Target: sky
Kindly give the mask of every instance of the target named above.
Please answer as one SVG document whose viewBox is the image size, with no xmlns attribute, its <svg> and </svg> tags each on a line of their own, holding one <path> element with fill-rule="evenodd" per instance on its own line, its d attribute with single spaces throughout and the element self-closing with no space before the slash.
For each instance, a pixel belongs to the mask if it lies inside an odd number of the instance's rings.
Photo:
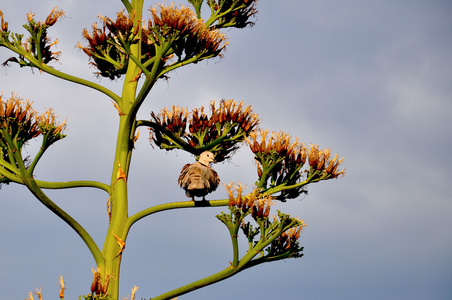
<svg viewBox="0 0 452 300">
<path fill-rule="evenodd" d="M 452 3 L 448 1 L 360 1 L 354 0 L 332 1 L 280 0 L 259 1 L 255 27 L 239 30 L 226 30 L 229 41 L 224 57 L 202 62 L 171 73 L 169 81 L 160 81 L 149 95 L 139 114 L 140 119 L 148 119 L 151 112 L 173 104 L 191 108 L 208 105 L 210 100 L 233 99 L 250 104 L 261 119 L 261 127 L 274 131 L 284 131 L 306 143 L 314 143 L 344 157 L 345 177 L 309 185 L 309 195 L 271 207 L 304 219 L 307 224 L 300 237 L 305 257 L 265 264 L 246 270 L 231 278 L 177 298 L 182 300 L 205 299 L 411 299 L 452 299 L 452 208 L 450 179 L 452 135 Z M 95 264 L 84 244 L 70 228 L 45 208 L 22 186 L 11 184 L 0 189 L 0 288 L 3 299 L 25 299 L 30 291 L 41 288 L 45 300 L 57 298 L 59 288 L 56 283 L 61 274 L 66 282 L 66 300 L 88 293 Z M 224 269 L 233 255 L 227 228 L 214 216 L 226 208 L 202 209 L 164 212 L 142 220 L 132 227 L 123 257 L 120 294 L 126 297 L 134 285 L 140 286 L 137 297 L 147 299 Z M 50 148 L 36 169 L 36 178 L 49 181 L 88 179 L 109 182 L 118 120 L 117 113 L 110 100 L 102 94 L 17 65 L 0 69 L 0 90 L 7 98 L 12 92 L 33 102 L 37 111 L 53 107 L 62 120 L 67 117 L 67 137 Z M 49 36 L 59 39 L 58 50 L 63 53 L 55 68 L 105 85 L 119 94 L 121 82 L 95 78 L 84 53 L 74 47 L 81 39 L 81 30 L 96 21 L 98 13 L 111 17 L 122 8 L 119 0 L 115 6 L 111 1 L 26 1 L 4 1 L 0 7 L 12 31 L 21 31 L 27 11 L 36 12 L 37 19 L 44 19 L 55 5 L 66 11 L 66 16 L 51 29 Z M 136 145 L 129 182 L 131 214 L 156 204 L 187 199 L 176 183 L 182 165 L 195 160 L 190 154 L 173 151 L 167 152 L 149 145 L 147 132 L 143 131 Z M 102 244 L 107 226 L 106 195 L 90 188 L 63 191 L 48 191 L 49 196 L 71 214 Z M 238 181 L 251 186 L 257 178 L 252 154 L 245 145 L 231 160 L 214 166 L 223 183 Z M 207 199 L 224 199 L 227 191 L 220 188 Z M 26 147 L 29 156 L 36 152 L 39 140 Z M 0 47 L 1 62 L 13 55 Z M 147 7 L 156 2 L 145 2 Z"/>
</svg>

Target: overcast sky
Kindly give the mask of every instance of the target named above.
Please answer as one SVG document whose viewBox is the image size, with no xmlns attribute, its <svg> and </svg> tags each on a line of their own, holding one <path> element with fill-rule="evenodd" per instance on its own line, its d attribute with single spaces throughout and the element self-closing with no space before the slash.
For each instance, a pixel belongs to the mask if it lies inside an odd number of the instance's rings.
<svg viewBox="0 0 452 300">
<path fill-rule="evenodd" d="M 259 2 L 256 25 L 250 29 L 225 31 L 230 43 L 223 59 L 214 59 L 171 72 L 169 82 L 161 81 L 150 94 L 139 115 L 142 119 L 166 106 L 179 105 L 194 108 L 222 98 L 244 100 L 260 115 L 262 127 L 275 131 L 283 130 L 307 143 L 313 142 L 345 158 L 346 177 L 310 185 L 308 196 L 272 207 L 303 219 L 308 224 L 299 239 L 305 248 L 303 258 L 264 264 L 219 283 L 177 298 L 183 300 L 206 299 L 452 299 L 452 185 L 450 180 L 452 132 L 452 1 L 364 1 L 325 1 L 280 0 Z M 66 299 L 77 299 L 78 295 L 88 293 L 95 264 L 83 242 L 70 228 L 35 200 L 24 187 L 11 184 L 0 189 L 0 291 L 3 299 L 23 299 L 36 288 L 42 288 L 44 300 L 57 299 L 59 286 L 55 283 L 62 274 L 67 286 Z M 149 298 L 216 272 L 228 266 L 232 252 L 227 228 L 214 216 L 226 208 L 201 209 L 164 212 L 141 221 L 132 228 L 123 257 L 120 295 L 127 296 L 134 285 L 139 286 L 138 297 Z M 104 95 L 16 65 L 0 69 L 0 90 L 7 97 L 13 92 L 34 102 L 37 110 L 53 107 L 61 119 L 67 118 L 67 138 L 52 146 L 36 169 L 36 178 L 43 180 L 65 180 L 88 179 L 109 183 L 118 117 L 111 101 Z M 50 36 L 60 40 L 61 61 L 54 68 L 107 85 L 116 92 L 120 92 L 121 82 L 94 78 L 85 54 L 73 47 L 81 40 L 81 30 L 96 21 L 98 13 L 112 17 L 121 8 L 120 1 L 35 1 L 3 1 L 0 7 L 12 31 L 21 31 L 27 11 L 35 11 L 38 19 L 44 19 L 54 5 L 66 11 L 66 16 L 51 29 Z M 156 204 L 187 199 L 176 183 L 180 168 L 194 158 L 185 153 L 163 151 L 149 145 L 147 132 L 142 131 L 134 154 L 130 178 L 130 213 Z M 50 191 L 48 195 L 77 219 L 101 246 L 107 229 L 106 196 L 99 190 Z M 214 166 L 224 183 L 240 181 L 251 186 L 257 178 L 251 152 L 244 146 L 231 161 Z M 221 188 L 207 199 L 223 199 L 227 193 Z M 13 55 L 0 47 L 0 61 Z M 27 154 L 34 155 L 38 144 L 30 143 Z"/>
</svg>

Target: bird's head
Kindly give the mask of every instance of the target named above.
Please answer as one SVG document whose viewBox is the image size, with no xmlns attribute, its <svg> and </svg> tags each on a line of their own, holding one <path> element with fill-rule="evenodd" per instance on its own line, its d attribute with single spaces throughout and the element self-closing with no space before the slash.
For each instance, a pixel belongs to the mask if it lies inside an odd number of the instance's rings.
<svg viewBox="0 0 452 300">
<path fill-rule="evenodd" d="M 214 155 L 213 153 L 209 151 L 202 152 L 199 158 L 199 161 L 201 164 L 208 165 L 212 162 L 216 162 L 215 159 Z"/>
</svg>

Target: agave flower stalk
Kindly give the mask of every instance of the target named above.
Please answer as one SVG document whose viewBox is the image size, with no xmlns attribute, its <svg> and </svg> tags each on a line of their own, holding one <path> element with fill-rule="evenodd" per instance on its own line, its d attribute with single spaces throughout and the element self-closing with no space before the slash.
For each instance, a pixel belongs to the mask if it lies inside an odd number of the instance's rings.
<svg viewBox="0 0 452 300">
<path fill-rule="evenodd" d="M 109 184 L 86 180 L 62 182 L 50 182 L 34 179 L 34 169 L 49 147 L 65 137 L 66 121 L 59 123 L 55 114 L 51 109 L 40 115 L 32 109 L 30 102 L 13 97 L 5 101 L 0 97 L 0 183 L 14 182 L 25 185 L 46 207 L 63 220 L 79 235 L 91 252 L 95 262 L 91 292 L 97 296 L 119 299 L 119 279 L 121 262 L 130 229 L 138 221 L 159 212 L 175 209 L 222 206 L 228 206 L 229 212 L 216 216 L 228 227 L 233 249 L 232 261 L 220 272 L 158 296 L 151 299 L 170 299 L 227 278 L 243 270 L 261 263 L 293 257 L 301 257 L 302 248 L 297 241 L 305 222 L 278 211 L 275 217 L 270 214 L 274 199 L 283 200 L 296 197 L 304 191 L 305 184 L 342 176 L 345 172 L 338 169 L 343 160 L 331 155 L 329 149 L 320 150 L 315 144 L 309 148 L 283 132 L 269 134 L 256 130 L 260 120 L 250 107 L 232 100 L 212 101 L 207 108 L 201 107 L 190 111 L 186 108 L 174 107 L 151 113 L 151 120 L 137 120 L 137 113 L 152 88 L 159 79 L 169 80 L 169 72 L 185 65 L 216 57 L 221 57 L 228 42 L 220 29 L 231 27 L 242 28 L 253 24 L 250 20 L 256 13 L 256 0 L 189 0 L 193 7 L 169 5 L 155 5 L 149 8 L 149 19 L 143 19 L 143 0 L 122 0 L 126 10 L 120 11 L 115 18 L 100 16 L 100 23 L 82 31 L 86 44 L 77 45 L 88 57 L 89 63 L 96 69 L 95 75 L 122 82 L 122 92 L 117 94 L 97 83 L 70 75 L 49 66 L 61 55 L 55 49 L 58 39 L 52 41 L 46 32 L 60 20 L 64 12 L 55 8 L 43 21 L 36 21 L 32 13 L 28 13 L 25 28 L 30 36 L 9 32 L 9 25 L 0 10 L 0 46 L 11 50 L 18 56 L 8 59 L 4 64 L 17 63 L 22 67 L 36 68 L 51 75 L 97 90 L 110 98 L 119 115 L 119 124 L 111 176 Z M 253 191 L 245 195 L 243 184 L 227 185 L 228 199 L 205 201 L 176 201 L 149 207 L 129 216 L 129 177 L 132 155 L 140 126 L 150 127 L 152 143 L 164 150 L 180 149 L 197 155 L 206 150 L 214 152 L 218 162 L 228 159 L 245 140 L 255 155 L 259 178 Z M 85 229 L 48 197 L 42 189 L 61 189 L 76 187 L 92 187 L 101 189 L 108 194 L 108 205 L 105 216 L 109 223 L 103 246 L 99 248 Z M 42 138 L 41 147 L 33 158 L 24 158 L 22 154 L 27 142 L 34 138 Z M 238 240 L 240 228 L 248 240 L 247 250 L 241 257 Z M 201 8 L 205 3 L 211 11 L 205 22 L 201 17 Z M 61 279 L 61 295 L 64 294 L 64 284 Z"/>
</svg>

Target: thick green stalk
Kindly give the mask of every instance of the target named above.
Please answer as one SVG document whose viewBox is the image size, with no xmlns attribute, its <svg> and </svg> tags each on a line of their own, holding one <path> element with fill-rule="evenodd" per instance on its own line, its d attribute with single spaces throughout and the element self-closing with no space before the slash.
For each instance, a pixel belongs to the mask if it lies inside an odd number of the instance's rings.
<svg viewBox="0 0 452 300">
<path fill-rule="evenodd" d="M 120 119 L 115 158 L 113 165 L 113 170 L 111 182 L 110 205 L 110 223 L 102 252 L 106 259 L 105 269 L 100 271 L 105 275 L 112 274 L 108 289 L 108 294 L 114 299 L 118 299 L 119 293 L 119 273 L 122 253 L 120 243 L 125 241 L 124 227 L 128 217 L 128 202 L 127 181 L 133 144 L 131 134 L 135 128 L 133 123 L 130 119 L 128 115 L 122 115 Z"/>
<path fill-rule="evenodd" d="M 124 80 L 122 96 L 118 104 L 120 111 L 120 118 L 111 180 L 110 205 L 110 223 L 102 252 L 105 258 L 105 268 L 100 272 L 104 277 L 104 279 L 111 275 L 107 291 L 108 295 L 113 299 L 119 299 L 119 287 L 120 267 L 122 255 L 126 240 L 126 234 L 125 227 L 128 217 L 128 201 L 127 180 L 133 147 L 133 139 L 136 126 L 136 113 L 138 109 L 133 109 L 136 104 L 136 94 L 140 69 L 131 58 L 129 59 L 128 68 Z M 143 0 L 133 0 L 131 4 L 136 16 L 135 20 L 141 20 L 143 3 Z M 136 57 L 141 57 L 141 46 L 139 43 L 131 46 L 131 54 Z"/>
</svg>

